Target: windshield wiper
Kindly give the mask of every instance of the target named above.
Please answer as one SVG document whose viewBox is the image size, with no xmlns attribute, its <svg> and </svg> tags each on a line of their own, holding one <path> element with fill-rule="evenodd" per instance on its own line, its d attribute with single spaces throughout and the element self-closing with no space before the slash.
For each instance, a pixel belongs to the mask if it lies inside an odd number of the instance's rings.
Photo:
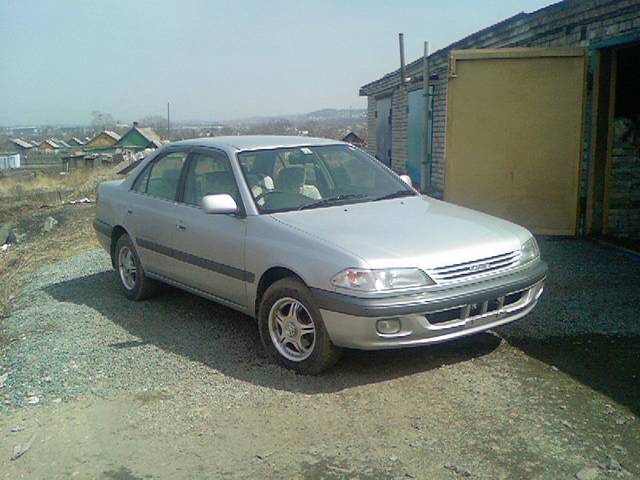
<svg viewBox="0 0 640 480">
<path fill-rule="evenodd" d="M 335 196 L 326 198 L 313 202 L 303 205 L 296 209 L 299 210 L 311 209 L 324 206 L 329 206 L 334 205 L 344 200 L 354 199 L 359 198 L 364 198 L 368 196 L 364 194 L 341 194 Z"/>
<path fill-rule="evenodd" d="M 377 201 L 390 199 L 403 197 L 410 196 L 414 196 L 415 192 L 412 190 L 401 190 L 373 199 L 373 201 Z"/>
</svg>

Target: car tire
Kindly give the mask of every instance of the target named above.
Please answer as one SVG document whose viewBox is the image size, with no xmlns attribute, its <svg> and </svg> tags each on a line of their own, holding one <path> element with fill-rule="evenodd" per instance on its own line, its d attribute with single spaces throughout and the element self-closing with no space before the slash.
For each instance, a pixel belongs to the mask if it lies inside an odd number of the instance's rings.
<svg viewBox="0 0 640 480">
<path fill-rule="evenodd" d="M 326 330 L 319 310 L 309 289 L 300 281 L 294 278 L 286 278 L 276 282 L 268 288 L 263 296 L 259 307 L 258 322 L 262 344 L 269 356 L 285 367 L 307 375 L 319 374 L 334 365 L 340 358 L 342 350 L 332 343 Z M 284 338 L 284 342 L 277 340 Z"/>
<path fill-rule="evenodd" d="M 118 238 L 114 252 L 114 262 L 122 290 L 127 298 L 134 301 L 140 301 L 154 296 L 159 292 L 160 283 L 147 277 L 134 245 L 127 234 L 124 234 Z"/>
</svg>

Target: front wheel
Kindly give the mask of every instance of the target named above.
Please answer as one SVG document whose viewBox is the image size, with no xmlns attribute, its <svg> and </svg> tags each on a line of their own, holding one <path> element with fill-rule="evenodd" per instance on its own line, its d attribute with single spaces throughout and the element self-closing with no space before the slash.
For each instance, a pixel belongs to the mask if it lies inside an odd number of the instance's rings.
<svg viewBox="0 0 640 480">
<path fill-rule="evenodd" d="M 122 289 L 126 297 L 132 300 L 139 301 L 156 295 L 159 289 L 159 283 L 151 279 L 146 276 L 142 265 L 132 242 L 128 235 L 124 234 L 117 241 L 114 253 L 115 257 L 115 264 Z"/>
<path fill-rule="evenodd" d="M 327 333 L 318 308 L 316 307 L 310 292 L 302 282 L 292 278 L 286 278 L 275 283 L 267 289 L 260 304 L 259 315 L 259 326 L 262 343 L 268 354 L 282 365 L 304 374 L 317 374 L 333 366 L 339 359 L 342 350 L 333 345 Z"/>
</svg>

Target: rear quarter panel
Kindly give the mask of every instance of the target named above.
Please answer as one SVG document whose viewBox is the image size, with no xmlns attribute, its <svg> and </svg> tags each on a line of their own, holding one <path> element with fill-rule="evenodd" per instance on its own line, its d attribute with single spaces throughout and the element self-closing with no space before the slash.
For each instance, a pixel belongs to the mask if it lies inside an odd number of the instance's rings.
<svg viewBox="0 0 640 480">
<path fill-rule="evenodd" d="M 118 225 L 122 225 L 123 221 L 124 211 L 126 207 L 126 198 L 128 191 L 123 185 L 123 180 L 116 180 L 101 183 L 98 188 L 98 201 L 96 207 L 96 220 L 112 228 Z M 103 246 L 108 250 L 108 246 L 105 244 L 104 239 L 100 238 L 103 234 L 98 231 L 98 236 Z"/>
</svg>

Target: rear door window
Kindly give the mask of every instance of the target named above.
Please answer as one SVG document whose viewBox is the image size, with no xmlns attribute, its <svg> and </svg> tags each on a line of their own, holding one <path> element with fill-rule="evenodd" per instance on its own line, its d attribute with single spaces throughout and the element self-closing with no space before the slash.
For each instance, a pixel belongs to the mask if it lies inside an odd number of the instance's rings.
<svg viewBox="0 0 640 480">
<path fill-rule="evenodd" d="M 152 165 L 146 187 L 146 194 L 159 198 L 169 200 L 175 200 L 177 193 L 181 174 L 184 163 L 187 156 L 187 152 L 172 152 L 162 157 Z"/>
</svg>

